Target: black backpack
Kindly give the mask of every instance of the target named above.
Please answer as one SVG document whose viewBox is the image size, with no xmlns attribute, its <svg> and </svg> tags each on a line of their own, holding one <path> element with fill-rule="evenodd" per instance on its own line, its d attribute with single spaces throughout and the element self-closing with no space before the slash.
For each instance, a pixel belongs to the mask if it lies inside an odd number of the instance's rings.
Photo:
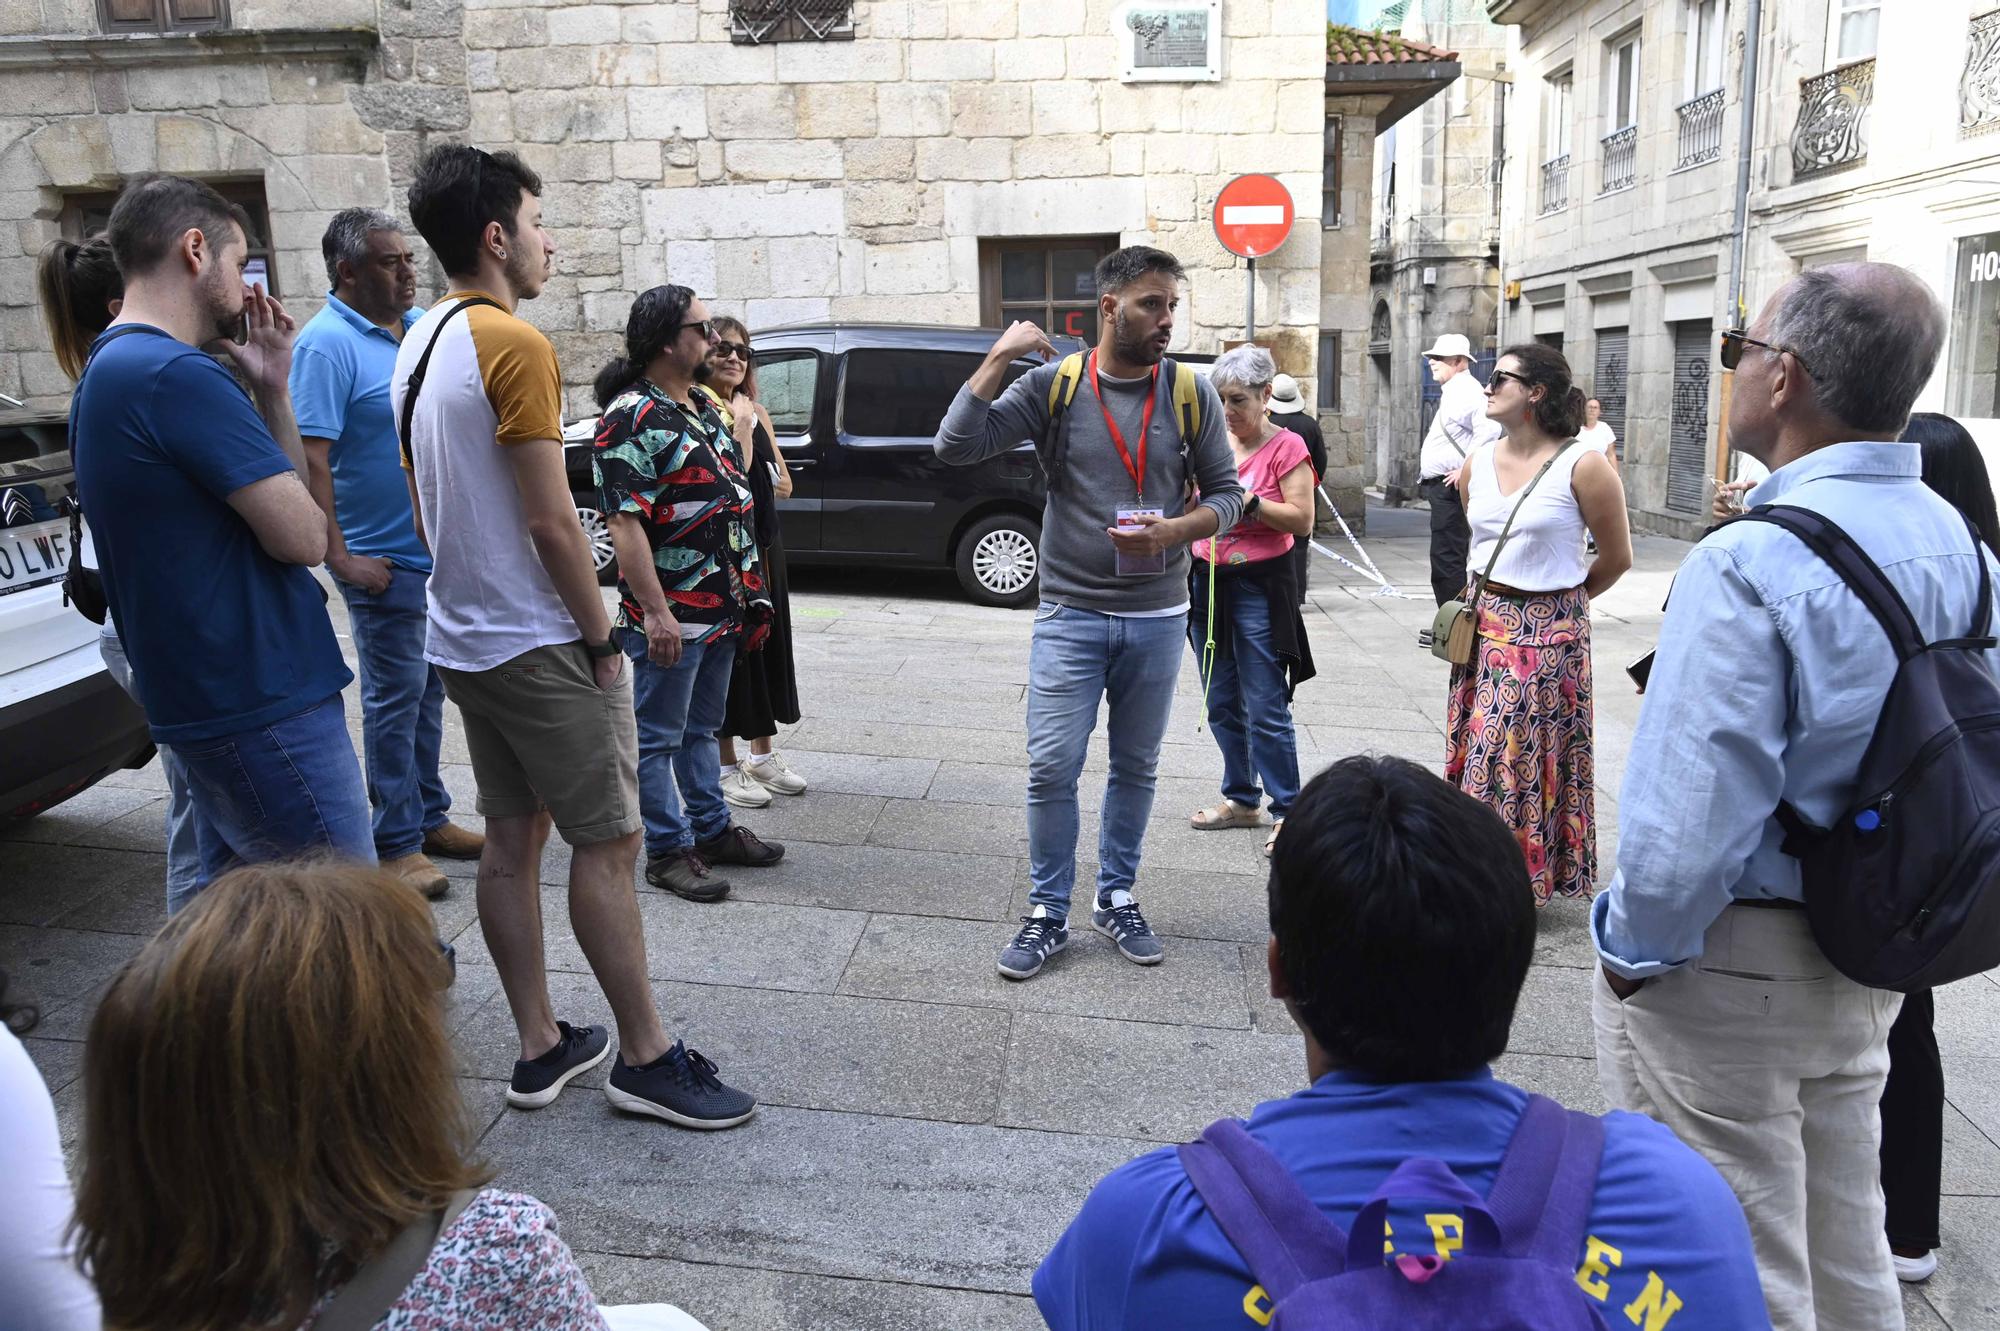
<svg viewBox="0 0 2000 1331">
<path fill-rule="evenodd" d="M 1805 908 L 1815 939 L 1830 961 L 1847 977 L 1870 987 L 1913 993 L 2000 966 L 2000 684 L 1983 652 L 1996 646 L 1991 630 L 1991 581 L 1978 531 L 1971 533 L 1980 572 L 1978 606 L 1969 636 L 1927 643 L 1901 595 L 1862 548 L 1832 520 L 1804 508 L 1766 505 L 1738 518 L 1778 525 L 1804 541 L 1867 606 L 1891 641 L 1899 664 L 1856 778 L 1854 799 L 1830 829 L 1815 828 L 1786 802 L 1776 812 L 1787 834 L 1783 849 L 1801 861 Z"/>
</svg>

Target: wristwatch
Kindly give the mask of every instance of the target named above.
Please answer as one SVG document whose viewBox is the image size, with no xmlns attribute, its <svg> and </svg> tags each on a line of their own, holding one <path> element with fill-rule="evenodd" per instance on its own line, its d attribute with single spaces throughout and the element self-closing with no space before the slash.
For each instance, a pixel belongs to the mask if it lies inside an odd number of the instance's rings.
<svg viewBox="0 0 2000 1331">
<path fill-rule="evenodd" d="M 614 641 L 608 638 L 604 642 L 596 644 L 585 642 L 584 645 L 589 656 L 595 659 L 607 659 L 620 654 L 620 649 Z"/>
<path fill-rule="evenodd" d="M 1243 505 L 1243 517 L 1247 520 L 1255 517 L 1261 506 L 1261 496 L 1254 492 L 1250 492 Z"/>
</svg>

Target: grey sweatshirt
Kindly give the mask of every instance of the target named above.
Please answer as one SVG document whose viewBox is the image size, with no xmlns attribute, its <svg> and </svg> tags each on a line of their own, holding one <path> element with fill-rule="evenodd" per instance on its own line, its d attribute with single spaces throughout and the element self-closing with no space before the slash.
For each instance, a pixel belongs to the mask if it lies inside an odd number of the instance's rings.
<svg viewBox="0 0 2000 1331">
<path fill-rule="evenodd" d="M 1135 577 L 1116 574 L 1116 549 L 1108 533 L 1119 509 L 1156 508 L 1172 519 L 1185 513 L 1185 483 L 1192 479 L 1201 493 L 1200 505 L 1215 510 L 1221 532 L 1240 520 L 1244 498 L 1217 394 L 1205 379 L 1196 378 L 1202 425 L 1183 465 L 1180 431 L 1164 370 L 1160 375 L 1148 445 L 1143 504 L 1108 429 L 1087 375 L 1080 383 L 1066 411 L 1067 447 L 1064 478 L 1050 490 L 1042 522 L 1040 593 L 1044 601 L 1107 614 L 1129 614 L 1170 609 L 1188 600 L 1189 551 L 1185 544 L 1167 553 L 1164 573 Z M 950 464 L 971 465 L 1032 440 L 1040 455 L 1049 418 L 1048 393 L 1058 367 L 1053 363 L 1030 370 L 989 403 L 962 386 L 940 427 L 934 446 L 938 458 Z M 1136 460 L 1147 379 L 1122 380 L 1100 375 L 1104 407 L 1110 411 Z"/>
</svg>

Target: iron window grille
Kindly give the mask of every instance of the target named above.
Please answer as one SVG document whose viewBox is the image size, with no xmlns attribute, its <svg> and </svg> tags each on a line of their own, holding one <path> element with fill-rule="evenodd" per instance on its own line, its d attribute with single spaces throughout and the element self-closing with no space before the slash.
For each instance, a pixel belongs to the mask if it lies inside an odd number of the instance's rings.
<svg viewBox="0 0 2000 1331">
<path fill-rule="evenodd" d="M 1874 59 L 1855 62 L 1801 81 L 1801 105 L 1791 145 L 1795 178 L 1805 178 L 1863 162 L 1867 156 L 1867 118 L 1872 99 L 1875 64 Z"/>
<path fill-rule="evenodd" d="M 1719 160 L 1722 154 L 1723 132 L 1724 89 L 1718 88 L 1682 103 L 1677 109 L 1679 126 L 1677 159 L 1675 169 L 1679 170 Z"/>
<path fill-rule="evenodd" d="M 851 40 L 855 37 L 852 0 L 728 0 L 732 42 L 739 44 L 763 44 L 773 42 Z"/>
</svg>

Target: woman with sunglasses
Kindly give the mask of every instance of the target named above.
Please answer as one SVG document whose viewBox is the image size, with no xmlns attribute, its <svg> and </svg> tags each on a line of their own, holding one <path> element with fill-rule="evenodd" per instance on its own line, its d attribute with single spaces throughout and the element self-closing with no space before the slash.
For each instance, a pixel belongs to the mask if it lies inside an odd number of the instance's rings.
<svg viewBox="0 0 2000 1331">
<path fill-rule="evenodd" d="M 1505 351 L 1488 381 L 1486 413 L 1506 431 L 1500 440 L 1474 450 L 1458 481 L 1472 532 L 1466 599 L 1478 605 L 1473 660 L 1452 669 L 1447 720 L 1447 778 L 1494 808 L 1513 830 L 1525 856 L 1538 906 L 1557 896 L 1589 898 L 1596 868 L 1590 604 L 1631 566 L 1631 543 L 1622 485 L 1606 456 L 1577 442 L 1586 403 L 1563 356 L 1533 342 Z M 1596 538 L 1596 556 L 1586 553 L 1586 537 Z"/>
<path fill-rule="evenodd" d="M 753 529 L 774 614 L 770 635 L 762 651 L 737 657 L 731 679 L 724 726 L 717 736 L 724 798 L 739 807 L 764 807 L 774 794 L 800 795 L 808 785 L 772 747 L 778 725 L 797 723 L 800 718 L 789 615 L 788 585 L 777 502 L 792 495 L 792 477 L 775 440 L 770 417 L 758 400 L 758 387 L 747 327 L 735 318 L 724 316 L 712 320 L 718 336 L 707 357 L 705 387 L 725 410 L 746 465 L 744 471 L 754 499 Z M 749 739 L 751 755 L 739 762 L 734 737 Z"/>
<path fill-rule="evenodd" d="M 118 973 L 92 1019 L 83 1059 L 84 1112 L 76 1218 L 79 1258 L 102 1298 L 103 1324 L 118 1331 L 219 1331 L 223 1328 L 403 1331 L 444 1326 L 470 1331 L 552 1326 L 594 1331 L 700 1331 L 699 1323 L 667 1305 L 600 1307 L 548 1208 L 532 1197 L 487 1186 L 493 1171 L 472 1156 L 480 1128 L 462 1099 L 446 1017 L 447 964 L 436 949 L 428 906 L 398 879 L 370 866 L 328 860 L 262 863 L 225 874 L 178 914 Z"/>
</svg>

